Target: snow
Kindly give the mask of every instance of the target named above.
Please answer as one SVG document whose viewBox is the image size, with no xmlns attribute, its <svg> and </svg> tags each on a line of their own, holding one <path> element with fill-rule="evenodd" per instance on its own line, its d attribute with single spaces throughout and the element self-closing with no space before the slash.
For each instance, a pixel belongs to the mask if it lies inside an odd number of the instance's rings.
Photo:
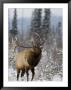
<svg viewBox="0 0 71 90">
<path fill-rule="evenodd" d="M 49 53 L 45 50 L 42 50 L 42 55 L 41 59 L 39 63 L 35 68 L 35 75 L 33 81 L 45 81 L 43 80 L 48 81 L 62 81 L 62 66 L 60 66 L 56 63 L 54 63 L 51 56 L 50 57 L 50 59 L 48 55 L 50 54 L 46 54 Z M 9 49 L 10 54 L 9 52 L 10 56 L 9 54 L 9 65 L 10 63 L 8 70 L 8 80 L 11 81 L 16 81 L 17 80 L 16 77 L 17 72 L 16 74 L 15 64 L 12 63 L 15 63 L 15 54 L 14 54 L 12 49 Z M 19 75 L 19 81 L 27 81 L 27 78 L 25 73 L 24 77 L 21 78 Z M 29 80 L 31 80 L 32 76 L 32 74 L 30 70 L 29 72 Z"/>
<path fill-rule="evenodd" d="M 53 76 L 52 80 L 55 81 L 62 81 L 62 79 L 60 75 L 56 75 L 54 76 Z"/>
</svg>

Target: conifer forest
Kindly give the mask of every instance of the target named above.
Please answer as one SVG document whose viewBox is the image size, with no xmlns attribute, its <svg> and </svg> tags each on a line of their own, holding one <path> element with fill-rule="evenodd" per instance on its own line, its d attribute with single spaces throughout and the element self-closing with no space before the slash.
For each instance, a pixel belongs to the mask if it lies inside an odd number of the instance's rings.
<svg viewBox="0 0 71 90">
<path fill-rule="evenodd" d="M 33 66 L 35 70 L 35 74 L 34 77 L 32 81 L 62 81 L 63 77 L 63 32 L 62 23 L 63 19 L 62 14 L 62 9 L 58 8 L 29 8 L 31 9 L 27 8 L 9 8 L 8 11 L 8 36 L 9 34 L 8 43 L 8 76 L 8 80 L 11 81 L 17 81 L 17 76 L 16 63 L 16 57 L 17 53 L 21 52 L 23 53 L 25 49 L 28 50 L 28 48 L 33 48 L 33 46 L 39 47 L 40 45 L 41 49 L 41 57 L 39 63 L 34 67 L 34 66 L 35 64 L 35 58 L 39 57 L 38 56 L 38 53 L 37 55 L 33 60 L 33 64 L 30 64 L 30 65 L 32 68 Z M 27 81 L 27 76 L 25 72 L 21 78 L 21 71 L 19 75 L 19 79 L 18 81 Z M 32 77 L 32 73 L 31 70 L 28 71 L 29 75 L 29 80 L 30 82 Z M 30 61 L 35 55 L 33 54 L 34 56 L 31 56 L 31 53 L 30 56 L 27 55 L 26 57 L 30 57 L 29 58 Z M 28 63 L 29 66 L 29 64 L 27 60 L 25 63 Z M 15 44 L 17 43 L 17 45 L 15 48 Z M 23 57 L 21 59 L 23 59 L 24 55 Z M 21 63 L 22 60 L 20 60 Z M 27 68 L 26 64 L 24 67 L 26 66 Z M 22 62 L 24 63 L 24 61 Z M 39 46 L 36 46 L 37 45 Z M 17 68 L 18 70 L 18 67 Z"/>
</svg>

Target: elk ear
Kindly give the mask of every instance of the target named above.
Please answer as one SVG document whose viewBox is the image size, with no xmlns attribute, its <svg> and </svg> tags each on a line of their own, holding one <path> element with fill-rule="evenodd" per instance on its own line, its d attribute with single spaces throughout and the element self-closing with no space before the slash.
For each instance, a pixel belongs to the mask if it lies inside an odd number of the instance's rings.
<svg viewBox="0 0 71 90">
<path fill-rule="evenodd" d="M 30 41 L 32 44 L 33 45 L 34 44 L 34 40 L 32 36 L 30 40 Z"/>
</svg>

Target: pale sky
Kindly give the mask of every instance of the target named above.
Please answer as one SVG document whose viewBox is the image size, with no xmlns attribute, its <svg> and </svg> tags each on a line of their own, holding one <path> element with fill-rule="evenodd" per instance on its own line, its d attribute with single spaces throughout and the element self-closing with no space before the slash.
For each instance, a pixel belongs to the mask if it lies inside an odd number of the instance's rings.
<svg viewBox="0 0 71 90">
<path fill-rule="evenodd" d="M 29 8 L 25 9 L 17 9 L 18 18 L 22 17 L 22 16 L 26 18 L 30 18 L 32 15 L 32 13 L 33 9 L 27 9 Z M 55 8 L 53 9 L 52 7 L 51 11 L 51 15 L 62 16 L 62 9 L 60 8 Z M 14 9 L 9 9 L 9 13 L 8 13 L 10 18 L 14 17 L 13 16 L 13 13 Z"/>
</svg>

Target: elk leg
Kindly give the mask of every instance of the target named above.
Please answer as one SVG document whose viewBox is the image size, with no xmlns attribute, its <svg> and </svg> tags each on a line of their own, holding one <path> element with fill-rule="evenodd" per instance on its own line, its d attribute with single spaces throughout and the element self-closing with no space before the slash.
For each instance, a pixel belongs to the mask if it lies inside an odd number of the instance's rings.
<svg viewBox="0 0 71 90">
<path fill-rule="evenodd" d="M 35 68 L 31 69 L 32 75 L 32 77 L 31 82 L 33 79 L 35 74 L 34 69 Z"/>
<path fill-rule="evenodd" d="M 21 75 L 21 77 L 24 76 L 25 70 L 22 70 Z"/>
<path fill-rule="evenodd" d="M 20 70 L 17 70 L 17 79 L 18 81 L 19 77 Z"/>
<path fill-rule="evenodd" d="M 27 82 L 29 78 L 28 79 L 29 74 L 27 69 L 26 71 L 27 77 Z"/>
</svg>

